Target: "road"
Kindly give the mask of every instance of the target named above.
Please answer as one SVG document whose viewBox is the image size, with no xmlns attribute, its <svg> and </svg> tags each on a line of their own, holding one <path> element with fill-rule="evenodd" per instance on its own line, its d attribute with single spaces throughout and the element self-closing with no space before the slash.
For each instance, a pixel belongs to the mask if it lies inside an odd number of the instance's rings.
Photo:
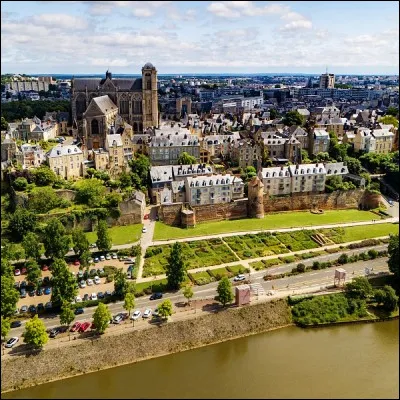
<svg viewBox="0 0 400 400">
<path fill-rule="evenodd" d="M 327 269 L 312 271 L 289 277 L 268 281 L 263 280 L 266 270 L 259 271 L 251 274 L 250 278 L 251 284 L 260 283 L 260 292 L 274 290 L 276 293 L 268 298 L 281 297 L 292 293 L 292 291 L 301 289 L 313 291 L 327 285 L 332 285 L 335 267 L 332 267 Z M 375 260 L 363 261 L 345 265 L 344 267 L 348 273 L 346 282 L 357 276 L 365 276 L 365 267 L 372 268 L 374 273 L 389 271 L 386 262 L 387 258 L 380 258 Z M 212 298 L 216 295 L 217 281 L 207 285 L 193 287 L 194 295 L 191 301 Z M 136 298 L 136 305 L 135 309 L 139 309 L 143 312 L 147 308 L 155 309 L 160 301 L 151 301 L 147 298 Z M 165 293 L 164 298 L 169 298 L 176 308 L 178 304 L 186 301 L 181 291 L 174 293 Z M 47 315 L 42 318 L 45 324 L 48 329 L 59 326 L 59 319 L 57 315 Z M 268 269 L 268 273 L 275 275 L 291 270 L 296 263 Z M 86 308 L 84 314 L 76 316 L 75 321 L 87 321 L 92 319 L 95 308 Z M 114 303 L 110 303 L 109 308 L 113 316 L 119 312 L 123 311 L 123 301 Z M 22 335 L 26 319 L 19 328 L 10 329 L 9 337 Z M 338 254 L 319 257 L 327 260 L 332 256 L 337 259 Z M 304 261 L 305 266 L 311 263 L 317 259 L 316 258 L 312 260 Z M 139 320 L 138 324 L 147 323 Z"/>
</svg>

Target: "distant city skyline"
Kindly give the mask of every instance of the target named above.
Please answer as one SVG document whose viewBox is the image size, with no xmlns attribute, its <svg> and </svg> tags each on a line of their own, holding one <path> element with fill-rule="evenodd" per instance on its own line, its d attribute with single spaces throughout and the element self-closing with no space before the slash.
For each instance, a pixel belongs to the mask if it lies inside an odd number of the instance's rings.
<svg viewBox="0 0 400 400">
<path fill-rule="evenodd" d="M 399 3 L 395 1 L 367 2 L 338 1 L 332 2 L 285 1 L 281 2 L 251 1 L 210 1 L 206 2 L 186 1 L 181 2 L 167 1 L 43 1 L 17 2 L 3 1 L 1 5 L 1 73 L 50 74 L 104 74 L 107 69 L 116 74 L 140 74 L 142 66 L 149 61 L 155 65 L 159 73 L 167 75 L 196 74 L 273 74 L 287 73 L 320 75 L 327 70 L 337 75 L 399 75 Z"/>
</svg>

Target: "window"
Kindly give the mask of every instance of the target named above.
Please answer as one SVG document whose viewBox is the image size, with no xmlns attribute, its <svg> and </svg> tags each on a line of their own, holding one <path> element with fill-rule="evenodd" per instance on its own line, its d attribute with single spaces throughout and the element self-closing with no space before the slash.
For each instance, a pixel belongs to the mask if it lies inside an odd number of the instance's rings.
<svg viewBox="0 0 400 400">
<path fill-rule="evenodd" d="M 118 157 L 114 157 L 114 160 L 117 164 L 118 162 Z"/>
<path fill-rule="evenodd" d="M 118 155 L 118 150 L 114 150 L 114 155 Z"/>
<path fill-rule="evenodd" d="M 99 133 L 99 125 L 97 120 L 92 120 L 91 125 L 91 131 L 92 135 L 98 135 Z"/>
</svg>

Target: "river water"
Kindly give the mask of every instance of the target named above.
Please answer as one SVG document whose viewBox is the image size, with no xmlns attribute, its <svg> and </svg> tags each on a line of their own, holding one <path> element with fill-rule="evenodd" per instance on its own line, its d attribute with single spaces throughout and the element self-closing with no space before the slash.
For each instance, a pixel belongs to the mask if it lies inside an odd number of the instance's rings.
<svg viewBox="0 0 400 400">
<path fill-rule="evenodd" d="M 295 327 L 286 328 L 167 356 L 84 375 L 2 395 L 2 398 L 92 398 L 279 398 L 399 398 L 399 320 L 388 322 L 339 326 L 305 330 Z"/>
</svg>

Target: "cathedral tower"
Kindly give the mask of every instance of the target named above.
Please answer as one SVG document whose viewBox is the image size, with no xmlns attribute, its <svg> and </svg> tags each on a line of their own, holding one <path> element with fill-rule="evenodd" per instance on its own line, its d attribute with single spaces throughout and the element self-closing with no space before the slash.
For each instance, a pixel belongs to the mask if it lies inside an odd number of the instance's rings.
<svg viewBox="0 0 400 400">
<path fill-rule="evenodd" d="M 158 127 L 159 120 L 158 115 L 158 105 L 157 82 L 157 69 L 149 62 L 144 65 L 142 69 L 142 89 L 143 95 L 142 99 L 143 119 L 143 131 L 149 127 Z"/>
</svg>

